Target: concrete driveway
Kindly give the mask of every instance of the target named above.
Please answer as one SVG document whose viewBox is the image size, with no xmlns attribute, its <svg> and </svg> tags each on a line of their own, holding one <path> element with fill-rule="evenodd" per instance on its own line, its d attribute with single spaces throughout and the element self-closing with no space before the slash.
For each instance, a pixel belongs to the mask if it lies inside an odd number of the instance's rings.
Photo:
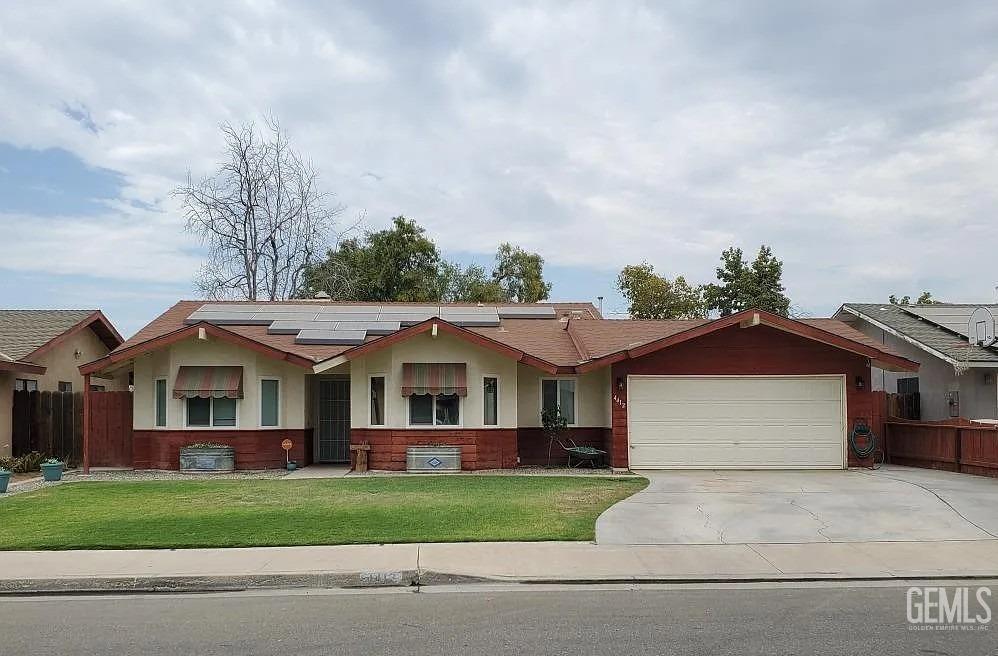
<svg viewBox="0 0 998 656">
<path fill-rule="evenodd" d="M 606 510 L 596 522 L 596 541 L 600 544 L 717 544 L 975 540 L 998 539 L 998 479 L 905 467 L 887 466 L 879 470 L 808 471 L 641 471 L 651 481 L 648 488 Z"/>
</svg>

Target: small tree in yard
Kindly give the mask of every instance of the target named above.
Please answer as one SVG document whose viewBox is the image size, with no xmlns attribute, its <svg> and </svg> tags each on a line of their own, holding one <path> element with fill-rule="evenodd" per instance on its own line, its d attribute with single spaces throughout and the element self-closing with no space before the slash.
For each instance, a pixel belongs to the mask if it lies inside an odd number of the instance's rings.
<svg viewBox="0 0 998 656">
<path fill-rule="evenodd" d="M 275 119 L 268 118 L 262 132 L 252 123 L 237 127 L 227 124 L 222 126 L 226 147 L 226 159 L 213 175 L 194 182 L 189 173 L 187 182 L 173 192 L 181 198 L 187 221 L 187 228 L 208 247 L 209 257 L 195 281 L 201 292 L 212 299 L 279 300 L 290 298 L 302 287 L 304 273 L 324 247 L 335 220 L 344 208 L 333 201 L 332 195 L 319 189 L 317 171 L 309 161 L 291 147 L 288 137 Z"/>
<path fill-rule="evenodd" d="M 559 407 L 546 409 L 542 413 L 542 418 L 543 434 L 549 439 L 547 466 L 550 467 L 551 463 L 551 453 L 555 442 L 561 443 L 561 437 L 568 425 L 568 420 L 561 412 Z"/>
</svg>

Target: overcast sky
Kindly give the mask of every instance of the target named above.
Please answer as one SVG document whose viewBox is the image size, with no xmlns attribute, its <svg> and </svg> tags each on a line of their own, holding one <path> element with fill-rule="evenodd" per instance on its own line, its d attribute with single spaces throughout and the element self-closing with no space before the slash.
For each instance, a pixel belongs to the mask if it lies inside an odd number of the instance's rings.
<svg viewBox="0 0 998 656">
<path fill-rule="evenodd" d="M 178 299 L 194 297 L 191 279 L 202 257 L 168 192 L 191 170 L 196 176 L 214 169 L 222 152 L 218 124 L 254 120 L 272 111 L 321 170 L 323 184 L 374 229 L 403 213 L 425 226 L 448 258 L 488 263 L 498 241 L 508 240 L 544 255 L 555 300 L 589 300 L 603 294 L 609 311 L 625 309 L 613 286 L 621 265 L 648 260 L 662 274 L 710 282 L 721 250 L 733 244 L 753 252 L 764 242 L 784 261 L 784 281 L 794 304 L 813 316 L 827 315 L 844 301 L 884 300 L 892 292 L 969 302 L 992 300 L 998 277 L 998 2 L 832 1 L 514 3 L 510 2 L 114 2 L 90 1 L 3 3 L 0 17 L 0 307 L 100 307 L 129 335 Z"/>
</svg>

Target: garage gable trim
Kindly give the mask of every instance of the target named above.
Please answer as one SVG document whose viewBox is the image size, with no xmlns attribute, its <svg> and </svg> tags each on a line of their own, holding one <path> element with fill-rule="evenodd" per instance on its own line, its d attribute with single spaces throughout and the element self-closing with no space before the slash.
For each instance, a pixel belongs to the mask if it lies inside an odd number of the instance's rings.
<svg viewBox="0 0 998 656">
<path fill-rule="evenodd" d="M 864 356 L 871 359 L 878 367 L 890 370 L 918 371 L 918 363 L 796 320 L 783 317 L 759 309 L 750 309 L 695 326 L 684 331 L 596 359 L 577 367 L 580 373 L 603 367 L 623 360 L 636 358 L 736 325 L 748 329 L 759 325 L 763 325 Z"/>
</svg>

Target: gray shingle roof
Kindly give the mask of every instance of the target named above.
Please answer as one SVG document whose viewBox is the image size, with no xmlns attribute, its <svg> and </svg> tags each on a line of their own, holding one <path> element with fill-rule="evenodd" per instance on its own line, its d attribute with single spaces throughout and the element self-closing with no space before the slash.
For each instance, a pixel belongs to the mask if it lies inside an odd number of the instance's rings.
<svg viewBox="0 0 998 656">
<path fill-rule="evenodd" d="M 34 351 L 71 328 L 95 312 L 95 310 L 0 310 L 0 358 L 12 360 L 22 360 Z"/>
<path fill-rule="evenodd" d="M 917 315 L 921 314 L 929 316 L 948 306 L 955 308 L 978 307 L 952 304 L 936 304 L 932 313 L 920 312 L 920 308 L 930 306 L 900 306 L 889 304 L 845 303 L 842 308 L 851 308 L 861 315 L 868 317 L 915 341 L 952 359 L 961 362 L 990 363 L 998 364 L 998 349 L 991 347 L 986 348 L 969 344 L 967 338 L 928 319 Z"/>
</svg>

